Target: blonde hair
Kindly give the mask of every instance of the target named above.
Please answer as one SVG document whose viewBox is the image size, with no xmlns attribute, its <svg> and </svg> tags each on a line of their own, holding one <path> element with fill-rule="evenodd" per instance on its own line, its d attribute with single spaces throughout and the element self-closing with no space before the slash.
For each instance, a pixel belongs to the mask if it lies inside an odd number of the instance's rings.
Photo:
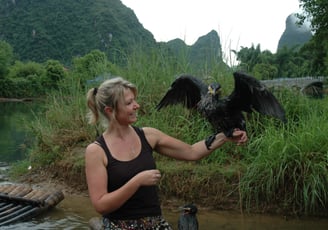
<svg viewBox="0 0 328 230">
<path fill-rule="evenodd" d="M 109 122 L 109 117 L 106 116 L 105 111 L 105 107 L 107 106 L 112 108 L 114 115 L 114 119 L 118 103 L 119 102 L 124 99 L 124 90 L 129 89 L 133 92 L 136 97 L 137 93 L 137 89 L 135 85 L 121 77 L 114 77 L 116 78 L 109 79 L 105 81 L 97 88 L 91 88 L 87 93 L 87 103 L 89 110 L 87 117 L 90 124 L 97 124 L 100 119 L 100 115 L 104 116 Z"/>
</svg>

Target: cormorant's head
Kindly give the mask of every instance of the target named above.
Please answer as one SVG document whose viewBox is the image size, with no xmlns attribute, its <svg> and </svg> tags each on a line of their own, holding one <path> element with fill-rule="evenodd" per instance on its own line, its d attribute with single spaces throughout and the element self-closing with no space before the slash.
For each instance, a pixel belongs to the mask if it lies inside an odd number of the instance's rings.
<svg viewBox="0 0 328 230">
<path fill-rule="evenodd" d="M 198 210 L 196 205 L 192 204 L 188 204 L 182 207 L 179 208 L 183 211 L 184 216 L 185 215 L 194 215 L 196 214 Z"/>
<path fill-rule="evenodd" d="M 208 93 L 212 95 L 213 96 L 220 96 L 221 90 L 221 85 L 218 83 L 211 83 L 208 87 Z"/>
</svg>

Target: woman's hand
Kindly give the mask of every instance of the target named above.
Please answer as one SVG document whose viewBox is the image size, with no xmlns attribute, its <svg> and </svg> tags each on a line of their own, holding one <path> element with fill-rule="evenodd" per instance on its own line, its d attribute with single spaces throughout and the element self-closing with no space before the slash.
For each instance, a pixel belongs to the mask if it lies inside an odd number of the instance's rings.
<svg viewBox="0 0 328 230">
<path fill-rule="evenodd" d="M 146 170 L 139 173 L 136 176 L 140 182 L 140 185 L 143 186 L 149 186 L 156 185 L 159 181 L 161 178 L 161 174 L 159 170 L 155 169 L 151 170 Z"/>
<path fill-rule="evenodd" d="M 228 140 L 234 142 L 238 144 L 236 145 L 241 145 L 247 142 L 248 139 L 246 131 L 241 130 L 237 129 L 235 129 L 232 135 L 232 138 L 228 138 Z"/>
</svg>

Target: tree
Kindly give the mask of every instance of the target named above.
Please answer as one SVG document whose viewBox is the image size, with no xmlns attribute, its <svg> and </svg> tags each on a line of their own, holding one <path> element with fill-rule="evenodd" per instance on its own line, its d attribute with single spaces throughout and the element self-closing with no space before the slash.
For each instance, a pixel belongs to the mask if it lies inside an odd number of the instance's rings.
<svg viewBox="0 0 328 230">
<path fill-rule="evenodd" d="M 46 81 L 49 87 L 52 88 L 57 88 L 58 86 L 58 82 L 64 78 L 65 76 L 65 72 L 64 67 L 59 61 L 55 60 L 48 60 L 46 63 L 45 70 L 46 68 Z"/>
<path fill-rule="evenodd" d="M 42 86 L 42 80 L 45 75 L 45 70 L 43 65 L 35 62 L 30 61 L 25 63 L 20 61 L 16 61 L 13 65 L 11 65 L 9 69 L 9 73 L 7 79 L 7 89 L 10 89 L 11 94 L 6 96 L 22 98 L 23 97 L 32 97 L 39 96 L 44 94 L 45 90 Z"/>
<path fill-rule="evenodd" d="M 0 41 L 0 79 L 4 79 L 8 73 L 9 71 L 9 67 L 13 60 L 14 56 L 13 52 L 13 48 L 8 43 L 4 41 Z"/>
<path fill-rule="evenodd" d="M 260 46 L 259 43 L 255 49 L 253 44 L 251 48 L 248 48 L 242 47 L 240 51 L 236 53 L 237 59 L 240 63 L 239 68 L 240 68 L 245 71 L 252 73 L 255 77 L 261 80 L 277 78 L 278 72 L 276 65 L 275 67 L 275 55 L 274 55 L 268 50 L 261 52 Z"/>
<path fill-rule="evenodd" d="M 16 61 L 13 65 L 10 66 L 10 70 L 8 76 L 8 77 L 12 79 L 21 78 L 27 79 L 30 78 L 34 78 L 41 79 L 42 75 L 43 77 L 45 73 L 44 67 L 40 64 L 32 61 L 24 62 L 20 61 Z"/>
<path fill-rule="evenodd" d="M 257 64 L 254 66 L 253 73 L 254 77 L 255 77 L 260 80 L 270 80 L 276 77 L 278 72 L 278 70 L 274 65 L 263 63 L 259 63 L 261 64 Z"/>
<path fill-rule="evenodd" d="M 107 58 L 105 53 L 98 50 L 94 50 L 82 57 L 76 58 L 73 60 L 75 71 L 79 76 L 79 79 L 83 81 L 93 79 L 99 75 L 107 72 L 108 62 Z"/>
<path fill-rule="evenodd" d="M 315 33 L 327 33 L 328 27 L 328 23 L 327 25 L 328 19 L 328 0 L 300 0 L 300 5 L 304 12 L 303 14 L 297 14 L 301 21 L 300 22 L 300 23 L 304 23 L 307 18 L 310 19 L 311 23 L 312 29 Z"/>
<path fill-rule="evenodd" d="M 254 67 L 257 63 L 260 63 L 260 56 L 261 52 L 260 45 L 259 43 L 256 48 L 255 48 L 253 44 L 252 44 L 251 48 L 243 47 L 241 47 L 240 51 L 236 52 L 234 49 L 233 51 L 237 56 L 237 61 L 240 61 L 240 66 L 242 69 L 243 70 L 247 72 L 252 72 L 252 71 Z"/>
<path fill-rule="evenodd" d="M 312 39 L 312 43 L 306 48 L 313 49 L 315 57 L 312 61 L 312 65 L 315 69 L 314 71 L 319 74 L 328 74 L 328 14 L 328 0 L 300 0 L 301 6 L 305 12 L 302 14 L 297 14 L 300 19 L 300 23 L 304 23 L 306 19 L 310 19 L 311 25 L 314 35 Z"/>
</svg>

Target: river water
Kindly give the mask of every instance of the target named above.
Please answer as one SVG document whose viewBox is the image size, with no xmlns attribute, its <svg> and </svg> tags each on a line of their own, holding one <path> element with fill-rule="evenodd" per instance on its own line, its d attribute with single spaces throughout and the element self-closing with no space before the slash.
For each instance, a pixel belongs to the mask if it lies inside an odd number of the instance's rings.
<svg viewBox="0 0 328 230">
<path fill-rule="evenodd" d="M 315 230 L 328 230 L 328 218 L 313 218 L 291 219 L 287 220 L 281 216 L 240 214 L 241 213 L 222 211 L 212 211 L 200 209 L 197 216 L 201 230 L 216 230 L 220 229 L 229 230 L 294 230 L 304 229 Z M 30 135 L 27 134 L 24 128 L 23 120 L 33 119 L 33 112 L 36 108 L 35 105 L 27 103 L 16 103 L 14 104 L 10 103 L 0 103 L 0 163 L 5 162 L 0 169 L 5 170 L 6 168 L 5 163 L 11 163 L 26 158 L 26 149 L 31 141 Z M 10 229 L 14 230 L 29 229 L 38 229 L 42 230 L 51 229 L 89 229 L 88 223 L 89 219 L 98 215 L 94 210 L 87 196 L 70 195 L 66 195 L 64 200 L 62 201 L 54 208 L 37 217 L 25 222 L 21 222 L 3 227 L 0 229 Z M 169 209 L 163 208 L 163 214 L 174 229 L 177 229 L 177 224 L 179 216 L 178 210 L 173 208 Z M 7 181 L 0 183 L 9 183 Z"/>
</svg>

